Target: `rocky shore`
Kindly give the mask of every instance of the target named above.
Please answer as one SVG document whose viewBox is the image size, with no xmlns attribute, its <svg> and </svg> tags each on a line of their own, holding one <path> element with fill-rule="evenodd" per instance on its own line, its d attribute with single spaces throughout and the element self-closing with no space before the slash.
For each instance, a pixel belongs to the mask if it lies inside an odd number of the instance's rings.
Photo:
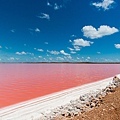
<svg viewBox="0 0 120 120">
<path fill-rule="evenodd" d="M 103 89 L 100 89 L 96 91 L 85 94 L 81 96 L 77 99 L 75 100 L 71 100 L 70 103 L 63 106 L 61 106 L 52 110 L 49 114 L 44 114 L 44 112 L 41 116 L 40 120 L 74 120 L 76 117 L 76 120 L 80 117 L 77 116 L 82 116 L 83 114 L 88 112 L 94 109 L 95 108 L 97 108 L 103 104 L 103 100 L 105 97 L 105 96 L 110 94 L 116 91 L 116 87 L 117 89 L 120 85 L 120 80 L 119 78 L 115 76 L 113 79 L 112 83 L 111 83 Z"/>
</svg>

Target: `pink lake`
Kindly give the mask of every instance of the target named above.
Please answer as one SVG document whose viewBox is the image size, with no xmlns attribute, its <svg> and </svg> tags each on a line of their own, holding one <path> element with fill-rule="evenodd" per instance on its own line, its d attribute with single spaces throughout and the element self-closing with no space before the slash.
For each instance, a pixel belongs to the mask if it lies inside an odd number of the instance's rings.
<svg viewBox="0 0 120 120">
<path fill-rule="evenodd" d="M 96 81 L 98 81 L 105 78 L 111 77 L 117 74 L 120 74 L 120 64 L 0 64 L 0 108 L 15 104 L 21 102 L 35 98 L 66 89 L 78 86 Z"/>
</svg>

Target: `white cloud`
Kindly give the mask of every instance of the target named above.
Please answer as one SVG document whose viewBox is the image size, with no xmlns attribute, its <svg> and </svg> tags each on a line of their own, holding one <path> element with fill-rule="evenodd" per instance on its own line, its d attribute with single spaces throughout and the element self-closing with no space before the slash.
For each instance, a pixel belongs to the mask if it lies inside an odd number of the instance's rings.
<svg viewBox="0 0 120 120">
<path fill-rule="evenodd" d="M 3 47 L 1 46 L 0 46 L 1 49 Z"/>
<path fill-rule="evenodd" d="M 69 52 L 72 54 L 73 54 L 77 53 L 74 51 Z"/>
<path fill-rule="evenodd" d="M 42 56 L 37 56 L 40 58 L 42 58 Z"/>
<path fill-rule="evenodd" d="M 41 13 L 41 16 L 37 16 L 38 18 L 50 20 L 50 18 L 49 14 L 43 13 Z"/>
<path fill-rule="evenodd" d="M 49 58 L 50 61 L 54 60 L 52 59 L 54 58 Z"/>
<path fill-rule="evenodd" d="M 57 3 L 52 4 L 49 2 L 47 2 L 47 6 L 51 7 L 55 10 L 58 10 L 63 7 L 62 5 L 58 5 Z"/>
<path fill-rule="evenodd" d="M 37 51 L 41 52 L 45 51 L 42 49 L 37 49 Z"/>
<path fill-rule="evenodd" d="M 60 53 L 66 56 L 67 56 L 71 55 L 67 53 L 63 50 L 61 50 Z"/>
<path fill-rule="evenodd" d="M 37 28 L 36 27 L 35 32 L 40 32 L 40 30 L 41 29 Z"/>
<path fill-rule="evenodd" d="M 33 29 L 29 28 L 31 34 L 33 34 L 33 32 L 37 32 L 36 33 L 38 32 L 39 34 L 40 30 L 41 29 L 37 28 Z M 24 46 L 25 46 L 25 45 L 24 44 Z"/>
<path fill-rule="evenodd" d="M 10 57 L 10 60 L 15 60 L 15 58 L 14 57 Z"/>
<path fill-rule="evenodd" d="M 88 55 L 87 59 L 91 59 Z"/>
<path fill-rule="evenodd" d="M 69 47 L 68 48 L 70 51 L 74 51 L 74 49 Z"/>
<path fill-rule="evenodd" d="M 47 50 L 47 52 L 51 53 L 49 54 L 58 55 L 59 53 L 59 51 L 55 51 L 53 50 L 51 51 Z"/>
<path fill-rule="evenodd" d="M 69 40 L 69 42 L 72 42 L 72 40 Z"/>
<path fill-rule="evenodd" d="M 82 47 L 92 46 L 90 45 L 94 43 L 94 42 L 89 41 L 81 39 L 83 38 L 80 39 L 76 39 L 72 41 L 73 40 L 70 41 L 72 44 L 74 48 L 75 49 L 68 47 L 68 49 L 72 52 L 70 53 L 75 54 L 77 52 L 75 51 L 80 51 Z"/>
<path fill-rule="evenodd" d="M 57 60 L 63 61 L 64 59 L 65 58 L 59 57 L 57 57 Z"/>
<path fill-rule="evenodd" d="M 115 48 L 120 49 L 120 44 L 114 44 Z"/>
<path fill-rule="evenodd" d="M 27 53 L 23 51 L 21 52 L 16 52 L 17 55 L 26 55 Z"/>
<path fill-rule="evenodd" d="M 34 53 L 27 52 L 26 54 L 28 54 L 34 56 Z"/>
<path fill-rule="evenodd" d="M 47 54 L 48 55 L 46 55 L 47 57 L 52 56 Z M 48 50 L 47 51 L 48 53 Z"/>
<path fill-rule="evenodd" d="M 114 27 L 110 27 L 106 25 L 102 25 L 97 29 L 90 25 L 91 26 L 84 26 L 82 29 L 82 31 L 85 37 L 93 39 L 100 38 L 104 36 L 113 34 L 119 31 L 118 29 Z"/>
<path fill-rule="evenodd" d="M 112 8 L 112 4 L 115 3 L 114 0 L 102 0 L 102 2 L 96 2 L 98 3 L 94 2 L 96 3 L 92 3 L 92 5 L 98 8 L 101 8 L 105 10 L 110 10 L 108 9 Z"/>
<path fill-rule="evenodd" d="M 53 7 L 51 6 L 53 5 L 49 2 L 47 2 L 47 6 Z"/>
<path fill-rule="evenodd" d="M 68 48 L 70 51 L 70 53 L 75 54 L 77 52 L 74 51 L 75 49 L 68 47 Z"/>
<path fill-rule="evenodd" d="M 71 37 L 75 37 L 77 36 L 73 34 L 72 36 L 71 34 Z"/>
<path fill-rule="evenodd" d="M 90 46 L 92 43 L 93 45 L 93 42 L 85 40 L 84 41 L 81 37 L 81 39 L 75 39 L 73 42 L 74 47 L 75 46 L 79 46 L 83 47 Z"/>
<path fill-rule="evenodd" d="M 60 57 L 57 57 L 57 60 L 64 61 L 64 58 Z"/>
<path fill-rule="evenodd" d="M 80 51 L 81 47 L 79 46 L 74 46 L 75 51 Z"/>
<path fill-rule="evenodd" d="M 101 52 L 97 52 L 97 54 L 101 54 Z"/>
<path fill-rule="evenodd" d="M 70 55 L 66 57 L 69 59 L 72 59 L 71 55 Z"/>
<path fill-rule="evenodd" d="M 64 58 L 66 61 L 71 60 L 72 60 L 72 59 L 71 55 L 68 55 L 64 56 Z"/>
<path fill-rule="evenodd" d="M 54 10 L 58 10 L 58 9 L 62 8 L 62 5 L 58 5 L 56 2 L 54 5 Z"/>
</svg>

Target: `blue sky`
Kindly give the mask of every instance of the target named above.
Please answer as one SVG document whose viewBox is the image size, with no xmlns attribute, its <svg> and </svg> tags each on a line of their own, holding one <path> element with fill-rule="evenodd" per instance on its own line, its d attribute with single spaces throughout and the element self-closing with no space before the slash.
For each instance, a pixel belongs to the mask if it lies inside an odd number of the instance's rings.
<svg viewBox="0 0 120 120">
<path fill-rule="evenodd" d="M 95 62 L 120 62 L 120 14 L 119 16 L 120 0 L 8 0 L 0 0 L 0 62 L 52 62 L 50 61 L 61 62 L 67 61 L 76 62 L 86 62 L 90 61 Z"/>
</svg>

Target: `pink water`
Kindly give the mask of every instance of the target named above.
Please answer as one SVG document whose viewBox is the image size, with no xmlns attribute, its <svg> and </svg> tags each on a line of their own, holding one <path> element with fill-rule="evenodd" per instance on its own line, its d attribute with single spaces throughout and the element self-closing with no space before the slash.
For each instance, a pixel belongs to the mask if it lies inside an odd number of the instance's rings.
<svg viewBox="0 0 120 120">
<path fill-rule="evenodd" d="M 48 94 L 66 89 L 88 83 L 101 80 L 102 79 L 113 76 L 120 73 L 120 64 L 105 64 L 57 64 L 0 64 L 0 108 L 14 104 L 24 101 L 39 97 Z"/>
</svg>

